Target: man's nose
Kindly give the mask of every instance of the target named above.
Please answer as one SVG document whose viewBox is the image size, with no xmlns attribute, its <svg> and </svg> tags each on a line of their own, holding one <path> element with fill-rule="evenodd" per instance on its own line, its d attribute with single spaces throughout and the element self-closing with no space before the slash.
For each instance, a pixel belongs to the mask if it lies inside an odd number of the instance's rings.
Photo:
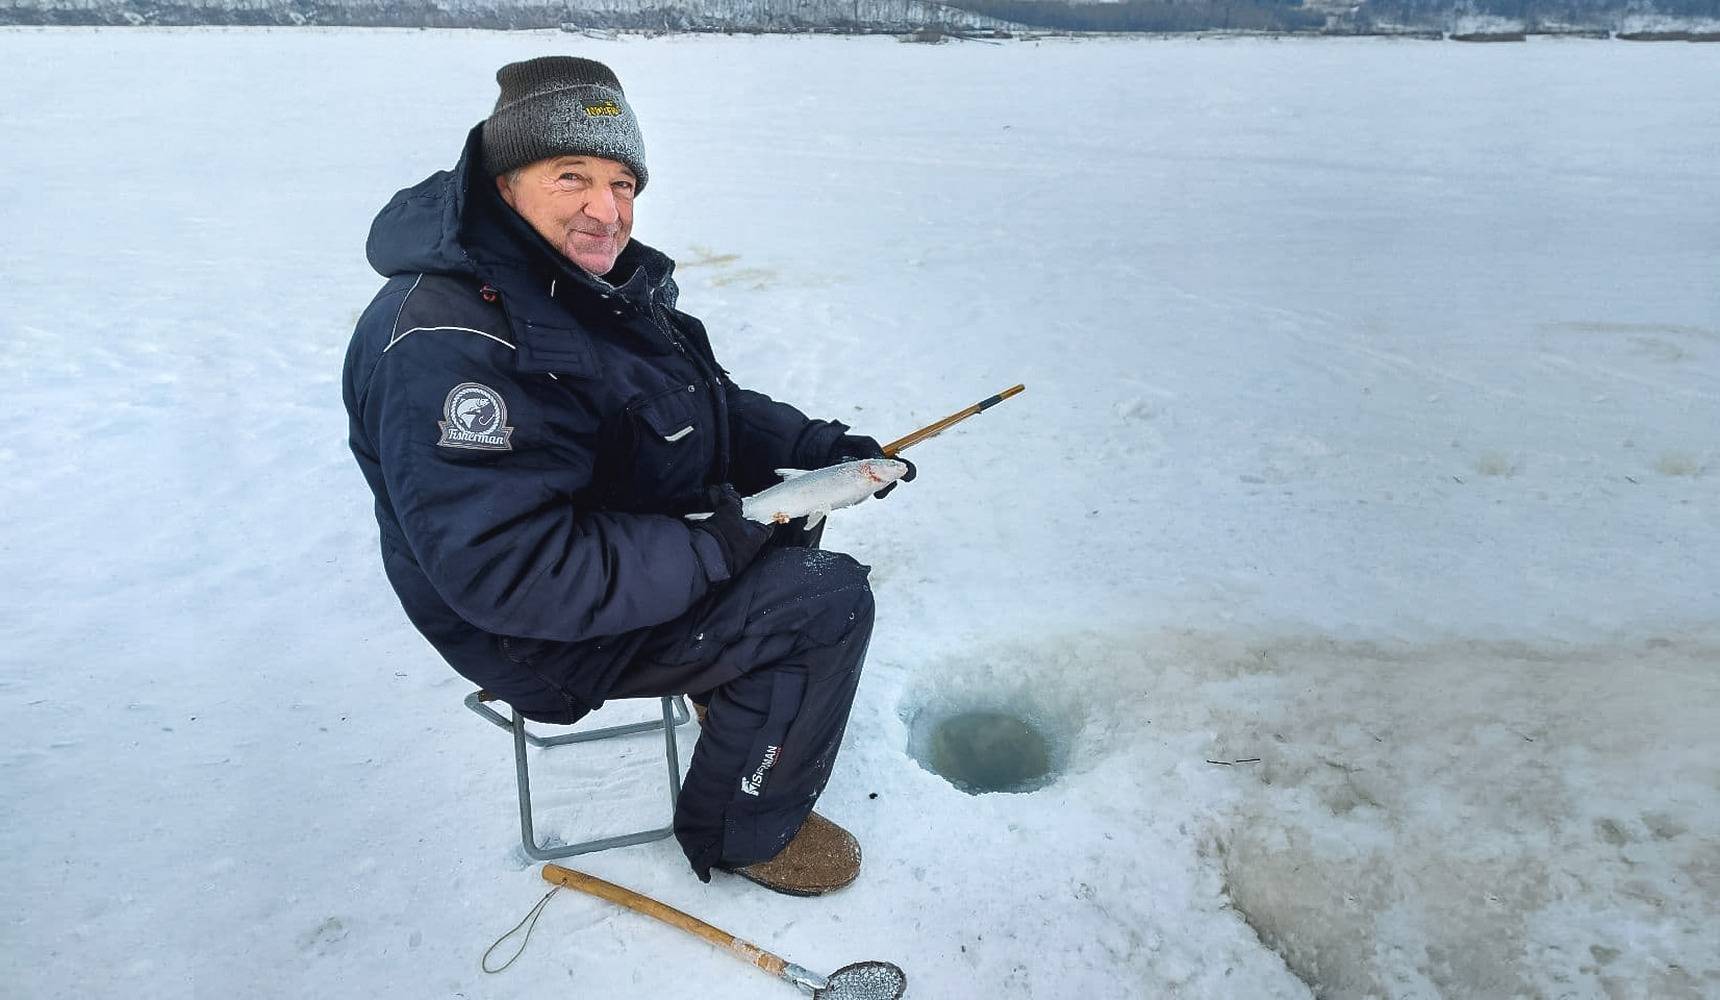
<svg viewBox="0 0 1720 1000">
<path fill-rule="evenodd" d="M 585 205 L 583 211 L 593 219 L 607 226 L 615 225 L 619 219 L 619 211 L 618 202 L 613 191 L 607 188 L 603 188 L 594 192 Z"/>
</svg>

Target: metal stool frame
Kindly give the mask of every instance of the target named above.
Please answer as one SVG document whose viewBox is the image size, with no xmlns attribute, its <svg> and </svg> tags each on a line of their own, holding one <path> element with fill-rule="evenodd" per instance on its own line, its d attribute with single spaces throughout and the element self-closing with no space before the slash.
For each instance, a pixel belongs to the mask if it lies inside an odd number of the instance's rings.
<svg viewBox="0 0 1720 1000">
<path fill-rule="evenodd" d="M 467 696 L 463 702 L 470 710 L 498 727 L 511 731 L 514 744 L 522 846 L 528 857 L 541 862 L 665 839 L 673 834 L 673 825 L 550 848 L 541 847 L 535 838 L 527 754 L 527 745 L 546 750 L 571 744 L 597 741 L 661 729 L 664 734 L 669 787 L 671 818 L 680 793 L 680 764 L 675 730 L 691 718 L 683 696 L 661 697 L 662 719 L 614 726 L 545 738 L 528 732 L 525 719 L 510 707 L 511 720 L 484 704 L 495 698 L 481 689 Z"/>
</svg>

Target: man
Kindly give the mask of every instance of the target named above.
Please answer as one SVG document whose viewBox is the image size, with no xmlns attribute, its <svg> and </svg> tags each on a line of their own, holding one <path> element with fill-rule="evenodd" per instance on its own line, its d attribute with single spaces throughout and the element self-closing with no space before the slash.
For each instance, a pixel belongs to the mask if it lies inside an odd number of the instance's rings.
<svg viewBox="0 0 1720 1000">
<path fill-rule="evenodd" d="M 735 385 L 717 362 L 701 322 L 677 309 L 672 260 L 631 238 L 635 201 L 648 179 L 639 126 L 612 71 L 591 59 L 548 57 L 503 66 L 496 109 L 469 134 L 459 165 L 398 193 L 372 223 L 367 256 L 388 281 L 360 319 L 346 360 L 344 387 L 352 450 L 375 496 L 385 570 L 410 619 L 456 670 L 533 720 L 570 724 L 610 698 L 692 694 L 703 728 L 675 815 L 676 836 L 699 878 L 728 869 L 785 894 L 816 895 L 848 885 L 858 873 L 861 852 L 852 835 L 810 810 L 827 782 L 847 720 L 874 619 L 866 567 L 841 554 L 808 555 L 817 538 L 790 526 L 775 530 L 742 518 L 739 498 L 773 484 L 777 468 L 810 468 L 883 453 L 877 442 Z M 709 520 L 687 521 L 682 514 L 715 509 Z"/>
</svg>

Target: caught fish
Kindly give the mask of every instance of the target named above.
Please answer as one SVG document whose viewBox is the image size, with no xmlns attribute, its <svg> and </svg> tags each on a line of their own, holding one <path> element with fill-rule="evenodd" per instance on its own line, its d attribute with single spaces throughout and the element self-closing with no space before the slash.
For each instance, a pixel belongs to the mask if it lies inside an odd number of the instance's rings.
<svg viewBox="0 0 1720 1000">
<path fill-rule="evenodd" d="M 862 459 L 813 470 L 777 469 L 781 482 L 743 500 L 742 513 L 747 519 L 766 524 L 780 524 L 803 516 L 807 518 L 807 528 L 815 527 L 829 512 L 856 504 L 907 474 L 908 466 L 903 462 L 887 459 Z M 695 520 L 709 518 L 710 514 L 690 514 L 687 519 Z"/>
</svg>

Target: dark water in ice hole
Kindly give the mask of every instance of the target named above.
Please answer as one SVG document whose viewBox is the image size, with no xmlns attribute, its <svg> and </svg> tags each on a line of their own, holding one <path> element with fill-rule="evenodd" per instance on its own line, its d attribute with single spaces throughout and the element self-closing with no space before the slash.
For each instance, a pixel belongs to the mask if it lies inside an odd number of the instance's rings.
<svg viewBox="0 0 1720 1000">
<path fill-rule="evenodd" d="M 925 766 L 968 794 L 1030 791 L 1046 785 L 1053 779 L 1051 753 L 1046 739 L 1030 722 L 1003 712 L 975 711 L 929 720 L 922 717 L 915 722 L 914 756 Z"/>
</svg>

